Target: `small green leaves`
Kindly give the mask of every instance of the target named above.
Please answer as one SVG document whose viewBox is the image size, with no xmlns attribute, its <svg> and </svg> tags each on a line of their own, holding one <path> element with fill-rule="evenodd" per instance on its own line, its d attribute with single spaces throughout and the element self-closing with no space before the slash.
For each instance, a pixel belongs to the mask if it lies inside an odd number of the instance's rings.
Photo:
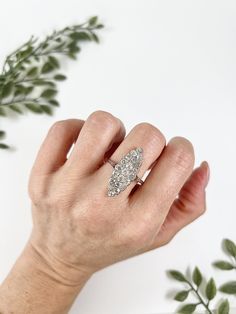
<svg viewBox="0 0 236 314">
<path fill-rule="evenodd" d="M 53 69 L 57 69 L 61 67 L 60 66 L 59 62 L 57 58 L 53 56 L 49 56 L 48 61 L 49 59 L 49 63 L 55 68 Z"/>
<path fill-rule="evenodd" d="M 94 16 L 90 18 L 89 21 L 88 20 L 90 26 L 95 26 L 96 25 L 98 21 L 98 17 L 96 16 Z"/>
<path fill-rule="evenodd" d="M 227 294 L 231 295 L 236 296 L 236 282 L 235 280 L 227 282 L 221 286 L 217 289 L 214 278 L 211 278 L 208 282 L 204 278 L 198 267 L 195 268 L 190 279 L 186 277 L 180 272 L 176 270 L 172 270 L 168 272 L 171 277 L 180 282 L 183 282 L 185 287 L 189 285 L 189 289 L 179 291 L 173 299 L 179 302 L 183 302 L 187 299 L 190 294 L 194 296 L 200 302 L 196 303 L 186 304 L 181 307 L 178 311 L 178 313 L 188 314 L 189 313 L 193 313 L 198 306 L 198 305 L 205 309 L 207 313 L 229 314 L 230 309 L 230 305 L 228 300 L 226 299 L 220 302 L 215 310 L 211 309 L 210 306 L 213 302 L 211 302 L 216 296 L 218 291 Z M 222 242 L 224 247 L 230 257 L 230 261 L 222 260 L 214 261 L 213 266 L 221 270 L 228 270 L 236 269 L 236 245 L 232 240 L 226 239 Z M 202 289 L 198 289 L 201 285 Z"/>
<path fill-rule="evenodd" d="M 13 90 L 13 82 L 9 82 L 7 83 L 4 85 L 3 84 L 1 96 L 3 98 L 9 97 Z"/>
<path fill-rule="evenodd" d="M 201 285 L 202 281 L 202 275 L 198 267 L 194 267 L 196 268 L 194 269 L 192 277 L 193 281 L 196 285 L 198 287 Z"/>
<path fill-rule="evenodd" d="M 81 32 L 75 32 L 70 35 L 70 38 L 76 41 L 91 41 L 91 37 L 90 37 L 89 33 L 83 31 Z"/>
<path fill-rule="evenodd" d="M 171 277 L 176 280 L 181 282 L 185 282 L 187 281 L 185 277 L 181 272 L 175 270 L 171 270 L 168 272 Z"/>
<path fill-rule="evenodd" d="M 228 282 L 222 285 L 219 289 L 221 292 L 228 294 L 236 295 L 236 281 L 230 281 L 232 282 Z"/>
<path fill-rule="evenodd" d="M 182 302 L 186 300 L 189 294 L 189 290 L 184 290 L 179 292 L 175 295 L 174 300 L 181 302 Z"/>
<path fill-rule="evenodd" d="M 28 78 L 29 77 L 32 77 L 37 76 L 38 72 L 38 67 L 33 67 L 29 69 L 27 73 Z"/>
<path fill-rule="evenodd" d="M 217 291 L 214 279 L 212 278 L 208 281 L 205 292 L 206 294 L 206 296 L 208 300 L 212 300 L 215 296 Z"/>
<path fill-rule="evenodd" d="M 234 265 L 231 265 L 233 264 L 227 261 L 219 260 L 221 261 L 217 261 L 213 263 L 213 267 L 214 266 L 219 269 L 224 270 L 231 270 L 235 268 L 236 268 Z"/>
<path fill-rule="evenodd" d="M 59 107 L 57 106 L 59 106 L 59 102 L 58 101 L 54 99 L 50 99 L 49 101 L 48 99 L 49 104 L 55 106 Z"/>
<path fill-rule="evenodd" d="M 0 130 L 0 139 L 4 138 L 6 133 L 5 132 L 5 131 Z"/>
<path fill-rule="evenodd" d="M 1 116 L 5 117 L 6 115 L 6 113 L 4 109 L 0 107 L 0 116 Z"/>
<path fill-rule="evenodd" d="M 227 299 L 223 301 L 222 301 L 220 305 L 219 306 L 218 311 L 217 309 L 217 314 L 229 314 L 229 308 L 230 310 L 229 305 L 229 303 Z"/>
<path fill-rule="evenodd" d="M 228 239 L 225 239 L 223 242 L 223 244 L 228 253 L 233 257 L 236 258 L 236 246 L 234 242 Z"/>
<path fill-rule="evenodd" d="M 53 113 L 52 108 L 50 106 L 46 105 L 42 105 L 40 106 L 42 110 L 42 111 L 49 115 L 52 115 Z"/>
<path fill-rule="evenodd" d="M 42 108 L 38 105 L 34 103 L 25 103 L 25 107 L 31 111 L 31 112 L 36 113 L 38 114 L 43 112 Z"/>
<path fill-rule="evenodd" d="M 54 97 L 57 93 L 57 91 L 53 89 L 47 89 L 43 91 L 40 97 L 43 98 L 49 99 Z"/>
<path fill-rule="evenodd" d="M 66 76 L 61 74 L 58 74 L 54 76 L 54 79 L 57 81 L 62 81 L 66 80 Z"/>
<path fill-rule="evenodd" d="M 53 65 L 49 62 L 46 62 L 43 66 L 41 70 L 41 71 L 42 74 L 46 74 L 51 72 L 55 69 Z"/>
<path fill-rule="evenodd" d="M 7 145 L 3 143 L 0 143 L 0 149 L 8 149 L 11 148 Z"/>
<path fill-rule="evenodd" d="M 0 75 L 0 116 L 7 116 L 12 111 L 17 114 L 21 114 L 25 112 L 25 108 L 34 113 L 44 113 L 50 115 L 53 113 L 53 106 L 59 106 L 59 102 L 55 98 L 57 94 L 57 86 L 58 82 L 66 80 L 66 76 L 60 71 L 59 73 L 61 58 L 66 57 L 75 60 L 78 53 L 81 51 L 80 44 L 88 42 L 100 42 L 96 32 L 104 26 L 98 21 L 98 17 L 94 16 L 82 24 L 68 26 L 58 31 L 54 31 L 41 42 L 36 38 L 32 37 L 25 43 L 8 55 L 3 66 L 3 71 Z M 1 143 L 2 148 L 8 145 Z"/>
<path fill-rule="evenodd" d="M 194 312 L 198 304 L 197 304 L 191 303 L 193 304 L 187 304 L 183 306 L 179 309 L 178 313 L 183 314 L 190 314 Z"/>
<path fill-rule="evenodd" d="M 9 110 L 10 109 L 15 112 L 19 114 L 22 114 L 23 113 L 19 106 L 20 105 L 14 104 L 10 104 L 9 106 Z"/>
</svg>

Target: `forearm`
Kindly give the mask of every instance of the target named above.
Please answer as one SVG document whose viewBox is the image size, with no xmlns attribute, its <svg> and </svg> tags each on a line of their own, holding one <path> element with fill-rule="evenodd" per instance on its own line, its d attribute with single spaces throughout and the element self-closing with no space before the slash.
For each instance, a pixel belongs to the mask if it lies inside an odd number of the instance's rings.
<svg viewBox="0 0 236 314">
<path fill-rule="evenodd" d="M 80 279 L 73 284 L 66 280 L 62 280 L 53 268 L 52 265 L 48 265 L 30 245 L 27 245 L 25 249 L 13 267 L 10 273 L 3 283 L 0 288 L 0 313 L 3 314 L 13 313 L 22 314 L 38 313 L 37 314 L 67 313 L 73 302 L 76 297 L 88 279 L 88 277 L 81 273 Z"/>
</svg>

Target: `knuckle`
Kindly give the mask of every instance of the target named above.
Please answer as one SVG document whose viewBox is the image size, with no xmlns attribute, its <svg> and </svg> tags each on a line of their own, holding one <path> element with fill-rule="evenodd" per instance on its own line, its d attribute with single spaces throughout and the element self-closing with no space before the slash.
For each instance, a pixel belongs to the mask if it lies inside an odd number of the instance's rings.
<svg viewBox="0 0 236 314">
<path fill-rule="evenodd" d="M 172 157 L 174 160 L 175 165 L 176 165 L 180 168 L 186 170 L 193 167 L 195 158 L 194 155 L 194 150 L 192 145 L 190 141 L 182 137 L 174 137 L 170 142 L 170 147 L 172 147 Z"/>
<path fill-rule="evenodd" d="M 116 128 L 120 126 L 119 120 L 116 118 L 111 114 L 107 112 L 99 110 L 100 111 L 96 111 L 91 114 L 88 119 L 91 123 L 98 125 L 99 127 L 112 128 Z"/>
<path fill-rule="evenodd" d="M 143 137 L 147 137 L 162 144 L 164 146 L 166 142 L 165 136 L 163 134 L 158 128 L 151 124 L 146 122 L 142 122 L 142 123 L 137 124 L 135 128 L 136 128 L 136 132 L 137 130 Z"/>
<path fill-rule="evenodd" d="M 48 134 L 52 134 L 59 137 L 64 137 L 68 132 L 68 131 L 70 128 L 71 127 L 70 122 L 69 120 L 62 120 L 55 122 L 51 127 Z"/>
<path fill-rule="evenodd" d="M 66 121 L 64 120 L 59 120 L 61 121 L 56 121 L 52 126 L 50 130 L 51 131 L 59 131 L 65 128 Z"/>
</svg>

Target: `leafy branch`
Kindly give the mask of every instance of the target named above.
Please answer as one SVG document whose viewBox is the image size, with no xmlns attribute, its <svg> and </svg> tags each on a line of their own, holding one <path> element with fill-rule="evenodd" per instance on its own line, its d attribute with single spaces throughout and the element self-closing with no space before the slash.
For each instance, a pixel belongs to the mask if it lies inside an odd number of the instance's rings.
<svg viewBox="0 0 236 314">
<path fill-rule="evenodd" d="M 228 239 L 224 239 L 226 240 L 223 240 L 223 250 L 227 255 L 229 259 L 229 261 L 225 260 L 219 260 L 213 263 L 213 266 L 221 270 L 225 271 L 236 270 L 236 246 L 234 242 Z M 232 281 L 227 282 L 221 286 L 220 286 L 219 290 L 224 293 L 236 296 L 236 280 Z"/>
<path fill-rule="evenodd" d="M 81 44 L 87 42 L 94 42 L 99 43 L 99 38 L 95 32 L 104 26 L 98 21 L 98 17 L 94 16 L 84 23 L 67 27 L 57 31 L 53 31 L 51 35 L 47 36 L 44 40 L 39 41 L 38 38 L 32 37 L 25 43 L 6 57 L 0 76 L 0 116 L 5 117 L 12 111 L 18 114 L 22 114 L 27 110 L 39 114 L 45 113 L 49 115 L 53 114 L 53 107 L 60 105 L 55 96 L 58 94 L 57 83 L 66 79 L 66 76 L 60 72 L 60 57 L 67 57 L 75 60 L 77 55 L 81 50 Z M 0 148 L 5 149 L 10 147 L 2 142 L 0 142 Z M 0 140 L 5 136 L 5 132 L 0 129 Z"/>
<path fill-rule="evenodd" d="M 211 301 L 215 298 L 217 291 L 216 285 L 214 279 L 212 278 L 207 282 L 204 288 L 204 294 L 201 292 L 200 287 L 203 282 L 203 277 L 198 267 L 195 268 L 190 279 L 188 279 L 185 275 L 178 271 L 174 270 L 169 271 L 169 274 L 172 278 L 185 284 L 186 288 L 185 290 L 182 290 L 176 294 L 174 298 L 176 301 L 183 302 L 187 299 L 190 293 L 196 298 L 196 302 L 183 305 L 178 311 L 178 313 L 189 314 L 194 312 L 198 306 L 202 306 L 205 309 L 206 313 L 213 314 L 213 310 L 210 308 L 211 304 Z M 222 307 L 229 303 L 226 299 L 219 305 Z M 226 314 L 227 312 L 217 312 L 220 314 Z"/>
<path fill-rule="evenodd" d="M 217 313 L 212 307 L 212 302 L 217 296 L 218 292 L 222 292 L 222 293 L 236 296 L 236 281 L 229 281 L 217 288 L 216 284 L 214 279 L 212 278 L 207 281 L 203 276 L 201 272 L 198 267 L 195 267 L 189 279 L 187 275 L 185 275 L 177 270 L 172 270 L 168 271 L 168 273 L 172 279 L 182 283 L 185 285 L 185 289 L 180 291 L 175 295 L 174 299 L 179 302 L 183 302 L 187 300 L 188 296 L 191 295 L 197 300 L 193 303 L 188 303 L 183 305 L 179 308 L 178 313 L 186 314 L 190 314 L 195 312 L 198 307 L 202 307 L 206 313 L 211 314 L 215 313 L 220 314 L 229 314 L 230 306 L 228 299 L 221 300 L 217 308 Z M 228 271 L 236 270 L 236 246 L 234 242 L 226 238 L 223 242 L 223 250 L 228 256 L 229 260 L 219 260 L 213 263 L 213 266 L 221 270 Z"/>
</svg>

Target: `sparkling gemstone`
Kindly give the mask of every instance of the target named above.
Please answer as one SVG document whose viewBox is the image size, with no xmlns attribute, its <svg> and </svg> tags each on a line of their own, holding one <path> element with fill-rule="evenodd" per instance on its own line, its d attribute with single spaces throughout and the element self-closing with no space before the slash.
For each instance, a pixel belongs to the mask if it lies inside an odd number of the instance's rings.
<svg viewBox="0 0 236 314">
<path fill-rule="evenodd" d="M 118 195 L 121 191 L 125 190 L 128 185 L 133 181 L 136 180 L 137 174 L 138 171 L 142 163 L 142 158 L 143 152 L 142 148 L 137 148 L 132 150 L 120 160 L 120 162 L 116 164 L 112 173 L 112 175 L 109 181 L 108 192 L 108 196 L 113 196 Z"/>
</svg>

